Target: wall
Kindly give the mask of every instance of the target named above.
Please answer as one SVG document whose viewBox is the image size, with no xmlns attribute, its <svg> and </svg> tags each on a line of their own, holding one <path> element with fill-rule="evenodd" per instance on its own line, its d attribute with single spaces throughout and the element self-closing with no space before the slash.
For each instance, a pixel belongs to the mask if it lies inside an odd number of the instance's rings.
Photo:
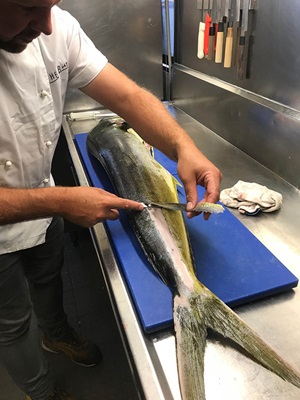
<svg viewBox="0 0 300 400">
<path fill-rule="evenodd" d="M 196 55 L 198 29 L 201 13 L 197 8 L 197 0 L 176 0 L 175 25 L 175 61 L 173 77 L 173 100 L 176 105 L 205 125 L 298 188 L 300 187 L 300 177 L 298 173 L 300 166 L 300 95 L 300 59 L 299 52 L 300 26 L 299 22 L 300 12 L 300 2 L 296 0 L 285 2 L 278 0 L 256 0 L 256 9 L 253 13 L 249 53 L 248 79 L 238 80 L 235 68 L 226 69 L 212 61 L 198 59 Z"/>
<path fill-rule="evenodd" d="M 82 27 L 98 48 L 106 55 L 111 63 L 124 72 L 139 84 L 149 89 L 161 99 L 163 95 L 162 48 L 162 31 L 161 0 L 108 0 L 104 1 L 98 0 L 64 0 L 59 6 L 67 10 L 78 19 Z M 78 96 L 78 91 L 69 93 L 66 103 L 65 112 L 90 109 L 99 106 L 86 96 Z"/>
</svg>

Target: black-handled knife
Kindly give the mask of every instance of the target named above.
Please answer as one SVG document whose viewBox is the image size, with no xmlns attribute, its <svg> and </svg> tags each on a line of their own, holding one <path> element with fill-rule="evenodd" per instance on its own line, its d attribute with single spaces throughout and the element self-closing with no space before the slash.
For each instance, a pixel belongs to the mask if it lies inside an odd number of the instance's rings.
<svg viewBox="0 0 300 400">
<path fill-rule="evenodd" d="M 238 63 L 237 68 L 237 75 L 238 79 L 242 79 L 246 78 L 247 67 L 248 55 L 248 23 L 249 5 L 249 1 L 251 0 L 243 0 L 242 14 L 241 35 L 239 39 L 238 53 L 237 60 Z"/>
</svg>

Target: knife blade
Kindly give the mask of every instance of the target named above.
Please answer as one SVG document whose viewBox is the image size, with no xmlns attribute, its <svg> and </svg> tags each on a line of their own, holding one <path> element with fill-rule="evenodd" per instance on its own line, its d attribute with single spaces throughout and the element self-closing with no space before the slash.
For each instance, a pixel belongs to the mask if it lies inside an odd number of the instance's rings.
<svg viewBox="0 0 300 400">
<path fill-rule="evenodd" d="M 148 202 L 144 205 L 147 207 L 156 207 L 173 211 L 176 211 L 187 212 L 187 203 L 178 203 L 158 202 L 160 203 L 152 202 Z M 192 211 L 199 212 L 217 213 L 221 213 L 224 212 L 224 208 L 222 205 L 213 203 L 204 202 L 197 205 Z"/>
</svg>

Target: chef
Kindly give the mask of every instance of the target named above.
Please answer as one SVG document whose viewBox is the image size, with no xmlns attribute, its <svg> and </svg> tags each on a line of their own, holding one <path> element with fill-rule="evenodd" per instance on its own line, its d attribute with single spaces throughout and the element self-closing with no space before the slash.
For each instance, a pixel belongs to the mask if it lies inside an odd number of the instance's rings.
<svg viewBox="0 0 300 400">
<path fill-rule="evenodd" d="M 50 378 L 42 349 L 63 353 L 73 361 L 84 366 L 95 366 L 101 359 L 101 353 L 97 346 L 75 332 L 70 326 L 63 308 L 61 270 L 63 263 L 63 218 L 84 227 L 90 227 L 99 222 L 118 219 L 120 209 L 142 210 L 143 206 L 137 202 L 120 198 L 101 189 L 89 187 L 55 187 L 51 174 L 51 164 L 60 131 L 65 97 L 68 88 L 78 88 L 104 106 L 121 116 L 149 143 L 177 162 L 179 176 L 184 184 L 189 210 L 193 209 L 198 202 L 196 185 L 205 186 L 204 201 L 215 202 L 219 199 L 221 173 L 197 148 L 186 132 L 180 127 L 158 99 L 146 90 L 140 87 L 108 62 L 107 58 L 96 48 L 80 27 L 78 22 L 67 12 L 60 9 L 57 0 L 0 0 L 0 90 L 1 96 L 0 121 L 0 360 L 20 389 L 27 394 L 27 399 L 38 400 L 75 399 L 58 388 Z M 39 327 L 43 333 L 42 347 L 30 327 L 33 304 Z M 194 213 L 190 211 L 187 217 L 193 217 Z"/>
</svg>

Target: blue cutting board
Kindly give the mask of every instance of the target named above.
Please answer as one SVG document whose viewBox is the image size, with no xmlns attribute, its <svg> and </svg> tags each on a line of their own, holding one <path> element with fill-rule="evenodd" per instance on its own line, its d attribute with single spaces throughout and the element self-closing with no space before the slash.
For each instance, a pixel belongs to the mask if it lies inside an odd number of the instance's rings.
<svg viewBox="0 0 300 400">
<path fill-rule="evenodd" d="M 263 297 L 282 292 L 297 286 L 299 280 L 226 208 L 225 213 L 212 215 L 208 221 L 204 221 L 202 216 L 186 220 L 196 265 L 198 279 L 229 306 L 240 305 Z M 158 277 L 148 262 L 127 220 L 125 213 L 121 211 L 120 219 L 116 221 L 106 221 L 105 226 L 120 268 L 126 280 L 142 326 L 146 333 L 154 332 L 173 325 L 172 307 L 172 295 L 170 290 Z M 114 192 L 111 184 L 99 161 L 87 152 L 86 143 L 87 134 L 77 134 L 74 139 L 92 185 Z M 177 177 L 176 163 L 170 160 L 157 150 L 155 150 L 155 159 Z M 183 189 L 179 188 L 179 199 L 184 202 L 185 198 Z M 203 196 L 203 189 L 199 187 L 199 196 Z"/>
</svg>

